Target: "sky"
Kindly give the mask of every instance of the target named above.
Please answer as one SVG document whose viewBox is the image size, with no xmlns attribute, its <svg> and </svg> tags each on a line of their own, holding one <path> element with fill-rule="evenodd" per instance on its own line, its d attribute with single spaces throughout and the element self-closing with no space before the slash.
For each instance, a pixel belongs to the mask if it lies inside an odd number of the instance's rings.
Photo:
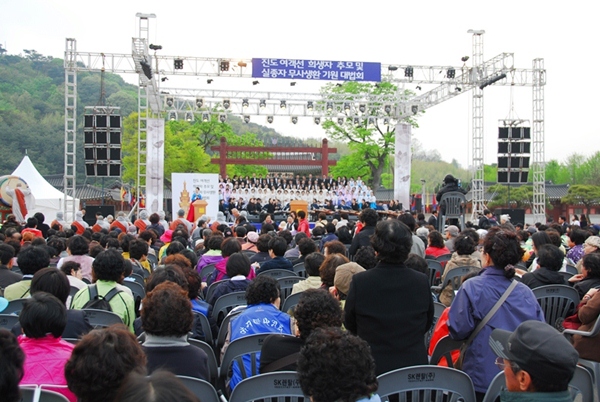
<svg viewBox="0 0 600 402">
<path fill-rule="evenodd" d="M 77 50 L 84 52 L 131 53 L 131 37 L 137 36 L 137 12 L 157 14 L 150 26 L 150 42 L 163 45 L 162 55 L 231 58 L 279 58 L 379 62 L 386 64 L 438 65 L 461 66 L 461 56 L 472 55 L 472 35 L 466 32 L 470 29 L 484 29 L 484 61 L 504 52 L 514 53 L 515 68 L 532 68 L 533 58 L 544 58 L 547 83 L 545 87 L 545 160 L 557 159 L 562 162 L 571 154 L 578 153 L 588 156 L 598 151 L 597 101 L 592 99 L 600 90 L 600 80 L 594 78 L 600 59 L 596 44 L 600 36 L 592 1 L 550 2 L 540 0 L 491 2 L 477 1 L 358 1 L 354 0 L 252 1 L 142 1 L 2 0 L 0 4 L 0 41 L 10 54 L 21 54 L 23 49 L 34 49 L 43 54 L 63 58 L 66 37 L 77 39 Z M 470 164 L 472 123 L 471 91 L 431 108 L 418 120 L 419 127 L 412 132 L 426 149 L 439 151 L 445 161 L 456 159 L 464 168 Z M 511 88 L 490 86 L 484 90 L 484 163 L 496 163 L 498 123 L 509 115 L 512 97 L 516 117 L 532 121 L 532 87 Z M 308 118 L 301 118 L 296 126 L 281 118 L 272 125 L 282 134 L 297 137 L 325 138 L 325 133 Z M 205 77 L 167 81 L 180 88 L 189 87 L 207 88 Z M 261 80 L 261 90 L 290 91 L 289 81 Z M 302 92 L 318 92 L 318 83 L 299 81 L 295 89 Z M 235 83 L 222 83 L 240 89 L 252 89 L 250 80 L 237 79 Z M 123 76 L 128 82 L 137 83 L 135 75 Z M 413 83 L 405 87 L 420 93 Z M 268 125 L 257 117 L 253 122 Z M 424 92 L 433 87 L 421 85 Z M 215 81 L 210 88 L 219 89 Z"/>
</svg>

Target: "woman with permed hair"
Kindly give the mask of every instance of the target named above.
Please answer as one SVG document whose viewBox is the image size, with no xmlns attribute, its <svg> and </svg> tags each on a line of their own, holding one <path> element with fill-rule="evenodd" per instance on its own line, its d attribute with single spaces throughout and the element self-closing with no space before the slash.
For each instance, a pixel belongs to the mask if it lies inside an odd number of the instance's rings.
<svg viewBox="0 0 600 402">
<path fill-rule="evenodd" d="M 482 271 L 480 275 L 463 283 L 455 297 L 450 310 L 448 324 L 451 337 L 458 340 L 466 340 L 505 292 L 514 280 L 515 266 L 521 259 L 524 253 L 516 233 L 503 230 L 497 227 L 492 227 L 484 239 L 484 246 L 482 254 Z M 498 310 L 477 334 L 465 353 L 462 368 L 472 379 L 478 399 L 483 397 L 492 380 L 500 370 L 495 364 L 496 356 L 489 346 L 489 338 L 492 330 L 498 328 L 513 332 L 520 323 L 529 320 L 544 321 L 543 313 L 532 291 L 524 284 L 518 283 Z"/>
<path fill-rule="evenodd" d="M 481 268 L 480 261 L 472 257 L 472 255 L 476 249 L 476 245 L 471 236 L 465 234 L 461 234 L 455 239 L 454 248 L 455 246 L 455 251 L 446 265 L 441 280 L 442 284 L 446 283 L 446 278 L 449 272 L 458 267 L 468 267 Z M 454 291 L 452 285 L 448 284 L 441 292 L 439 298 L 440 302 L 447 307 L 449 307 L 454 297 Z"/>
<path fill-rule="evenodd" d="M 95 259 L 88 255 L 89 251 L 89 241 L 82 236 L 75 235 L 68 240 L 67 247 L 68 256 L 60 259 L 57 264 L 57 268 L 61 268 L 62 264 L 67 261 L 74 261 L 80 263 L 83 278 L 85 278 L 90 281 L 92 280 L 92 264 Z"/>
</svg>

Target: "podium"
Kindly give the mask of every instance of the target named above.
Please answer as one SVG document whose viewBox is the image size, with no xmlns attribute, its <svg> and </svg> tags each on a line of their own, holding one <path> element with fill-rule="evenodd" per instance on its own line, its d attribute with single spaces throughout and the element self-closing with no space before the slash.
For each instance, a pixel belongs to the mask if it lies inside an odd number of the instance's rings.
<svg viewBox="0 0 600 402">
<path fill-rule="evenodd" d="M 300 210 L 304 211 L 308 218 L 308 202 L 303 200 L 294 200 L 290 202 L 290 211 L 298 212 Z"/>
<path fill-rule="evenodd" d="M 201 217 L 206 214 L 206 208 L 208 204 L 208 202 L 202 199 L 198 200 L 196 200 L 192 203 L 194 215 L 194 222 L 197 222 L 200 218 Z"/>
</svg>

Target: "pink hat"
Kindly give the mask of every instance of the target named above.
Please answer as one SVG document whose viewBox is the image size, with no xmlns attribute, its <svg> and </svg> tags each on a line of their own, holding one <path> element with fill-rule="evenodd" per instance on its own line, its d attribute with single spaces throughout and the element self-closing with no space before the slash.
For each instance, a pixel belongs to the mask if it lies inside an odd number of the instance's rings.
<svg viewBox="0 0 600 402">
<path fill-rule="evenodd" d="M 173 230 L 166 230 L 164 234 L 160 237 L 160 240 L 164 243 L 170 243 L 172 239 Z"/>
</svg>

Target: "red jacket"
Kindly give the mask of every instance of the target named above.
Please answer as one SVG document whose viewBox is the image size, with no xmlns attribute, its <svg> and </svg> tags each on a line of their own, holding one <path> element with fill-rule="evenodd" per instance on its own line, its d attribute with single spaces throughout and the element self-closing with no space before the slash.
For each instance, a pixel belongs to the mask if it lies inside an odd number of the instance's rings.
<svg viewBox="0 0 600 402">
<path fill-rule="evenodd" d="M 307 219 L 300 219 L 299 221 L 298 228 L 298 232 L 303 232 L 310 238 L 311 235 L 310 232 L 309 224 Z"/>
</svg>

